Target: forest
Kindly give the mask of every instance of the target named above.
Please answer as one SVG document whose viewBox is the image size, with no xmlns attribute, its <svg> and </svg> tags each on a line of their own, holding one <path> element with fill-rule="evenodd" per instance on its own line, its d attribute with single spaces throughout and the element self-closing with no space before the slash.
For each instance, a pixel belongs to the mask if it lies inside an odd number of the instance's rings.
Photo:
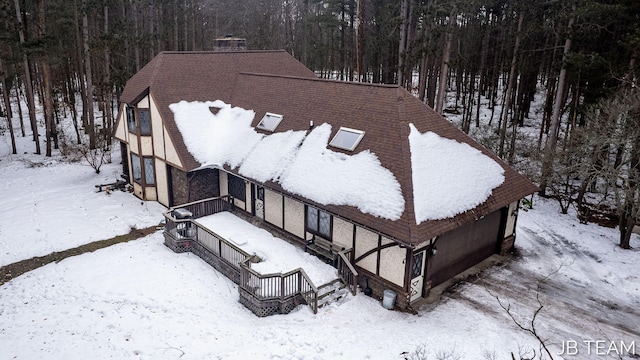
<svg viewBox="0 0 640 360">
<path fill-rule="evenodd" d="M 35 153 L 51 157 L 53 149 L 80 151 L 86 158 L 100 158 L 109 149 L 119 94 L 130 77 L 161 51 L 211 51 L 217 37 L 233 34 L 247 39 L 249 50 L 284 49 L 323 78 L 401 85 L 441 114 L 455 116 L 457 125 L 540 186 L 540 195 L 557 200 L 564 214 L 574 208 L 581 220 L 620 227 L 620 247 L 629 249 L 631 232 L 640 214 L 640 92 L 637 79 L 640 48 L 640 1 L 629 0 L 241 0 L 0 0 L 0 83 L 2 87 L 0 134 L 8 132 L 13 142 L 16 136 L 33 136 Z M 75 133 L 64 133 L 59 122 L 69 114 L 73 120 Z M 43 122 L 45 134 L 39 134 L 38 121 Z M 19 119 L 19 127 L 13 126 L 13 118 Z"/>
</svg>

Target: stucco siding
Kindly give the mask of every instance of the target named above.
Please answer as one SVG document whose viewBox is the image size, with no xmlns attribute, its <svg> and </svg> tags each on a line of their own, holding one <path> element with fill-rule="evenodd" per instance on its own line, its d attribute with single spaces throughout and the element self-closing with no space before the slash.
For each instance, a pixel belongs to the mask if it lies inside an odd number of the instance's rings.
<svg viewBox="0 0 640 360">
<path fill-rule="evenodd" d="M 138 137 L 134 134 L 129 133 L 129 137 L 128 135 L 129 141 L 129 150 L 132 151 L 137 154 L 139 148 L 138 145 Z"/>
<path fill-rule="evenodd" d="M 163 126 L 164 138 L 164 146 L 166 161 L 179 167 L 183 166 L 178 155 L 174 145 L 167 131 Z"/>
<path fill-rule="evenodd" d="M 142 189 L 143 191 L 143 189 L 141 185 L 135 182 L 133 182 L 134 193 L 138 198 L 143 199 Z"/>
<path fill-rule="evenodd" d="M 380 256 L 380 276 L 385 279 L 390 281 L 399 286 L 404 286 L 405 272 L 405 266 L 404 262 L 406 258 L 406 253 L 407 249 L 400 248 L 399 246 L 393 246 L 393 247 L 382 249 Z M 383 243 L 387 242 L 383 237 Z"/>
<path fill-rule="evenodd" d="M 518 207 L 519 201 L 518 201 L 511 203 L 508 209 L 507 219 L 506 222 L 505 229 L 505 233 L 504 237 L 506 238 L 513 235 L 515 233 L 515 229 Z"/>
<path fill-rule="evenodd" d="M 354 225 L 339 218 L 335 217 L 333 219 L 333 242 L 337 244 L 346 248 L 353 248 L 353 231 Z"/>
<path fill-rule="evenodd" d="M 165 159 L 165 154 L 163 137 L 164 133 L 164 128 L 161 116 L 154 101 L 151 97 L 150 108 L 150 113 L 151 117 L 153 142 L 153 151 L 155 156 L 162 159 Z"/>
<path fill-rule="evenodd" d="M 160 159 L 156 158 L 155 161 L 156 187 L 157 185 L 157 200 L 163 205 L 167 207 L 169 206 L 168 181 L 167 177 L 166 164 Z"/>
<path fill-rule="evenodd" d="M 157 194 L 156 187 L 154 186 L 147 186 L 145 189 L 145 199 L 143 200 L 153 201 L 157 201 Z"/>
<path fill-rule="evenodd" d="M 137 108 L 149 108 L 149 96 L 147 95 L 139 101 L 136 105 Z"/>
<path fill-rule="evenodd" d="M 357 225 L 356 230 L 356 237 L 355 258 L 358 258 L 369 250 L 374 249 L 378 247 L 378 235 Z M 373 251 L 373 253 L 357 262 L 356 265 L 372 273 L 377 274 L 377 253 Z"/>
<path fill-rule="evenodd" d="M 240 209 L 246 211 L 246 202 L 238 199 L 236 198 L 234 198 L 233 201 L 235 206 Z"/>
<path fill-rule="evenodd" d="M 126 120 L 124 114 L 124 109 L 125 105 L 123 103 L 120 107 L 120 109 L 117 121 L 117 126 L 114 133 L 114 137 L 119 140 L 126 142 L 128 141 L 127 136 L 126 124 Z"/>
<path fill-rule="evenodd" d="M 148 136 L 142 136 L 140 138 L 142 153 L 143 156 L 152 156 L 153 154 L 153 144 L 152 137 Z"/>
<path fill-rule="evenodd" d="M 228 175 L 225 171 L 221 171 L 219 172 L 220 190 L 220 196 L 224 196 L 229 195 L 228 188 Z"/>
<path fill-rule="evenodd" d="M 283 202 L 282 195 L 278 193 L 265 189 L 265 220 L 270 223 L 281 228 L 283 227 Z"/>
<path fill-rule="evenodd" d="M 245 195 L 246 193 L 245 200 L 245 210 L 250 213 L 251 213 L 253 208 L 253 200 L 251 189 L 252 185 L 250 181 L 245 181 Z"/>
<path fill-rule="evenodd" d="M 304 238 L 304 222 L 305 218 L 304 211 L 304 204 L 289 198 L 285 197 L 285 230 L 292 234 L 301 238 Z"/>
</svg>

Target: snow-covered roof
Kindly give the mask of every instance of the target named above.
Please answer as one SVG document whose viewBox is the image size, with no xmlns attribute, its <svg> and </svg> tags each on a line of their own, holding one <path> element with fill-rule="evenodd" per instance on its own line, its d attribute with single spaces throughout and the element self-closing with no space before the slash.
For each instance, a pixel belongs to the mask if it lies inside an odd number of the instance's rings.
<svg viewBox="0 0 640 360">
<path fill-rule="evenodd" d="M 243 176 L 262 183 L 269 181 L 277 182 L 287 191 L 323 205 L 348 205 L 358 208 L 361 212 L 391 220 L 399 220 L 405 210 L 405 202 L 400 184 L 393 173 L 382 165 L 376 154 L 366 149 L 352 155 L 333 151 L 327 147 L 333 125 L 324 123 L 308 131 L 289 131 L 265 135 L 257 132 L 251 125 L 256 112 L 227 104 L 220 100 L 206 102 L 191 102 L 183 101 L 170 105 L 177 126 L 189 151 L 203 166 L 223 167 L 227 165 Z M 409 139 L 411 151 L 411 166 L 413 186 L 413 200 L 416 224 L 429 220 L 445 219 L 472 209 L 486 200 L 491 194 L 493 189 L 504 182 L 504 169 L 492 159 L 466 144 L 441 137 L 432 132 L 421 133 L 411 123 Z M 210 108 L 220 109 L 213 113 Z"/>
<path fill-rule="evenodd" d="M 495 161 L 469 145 L 441 137 L 432 132 L 421 133 L 410 123 L 410 143 L 415 216 L 417 225 L 426 220 L 436 220 L 451 217 L 471 209 L 487 200 L 491 194 L 492 190 L 504 182 L 504 169 Z"/>
<path fill-rule="evenodd" d="M 238 170 L 239 174 L 263 183 L 269 181 L 279 182 L 285 190 L 323 205 L 350 205 L 372 215 L 392 220 L 398 220 L 404 211 L 405 204 L 400 185 L 392 172 L 382 166 L 376 155 L 367 150 L 351 155 L 331 151 L 327 146 L 332 127 L 325 123 L 308 131 L 290 131 L 266 135 L 258 133 L 250 125 L 255 115 L 253 111 L 231 106 L 218 100 L 207 102 L 181 102 L 170 105 L 176 123 L 191 154 L 204 166 L 222 167 L 226 165 Z M 215 115 L 210 107 L 220 108 Z"/>
</svg>

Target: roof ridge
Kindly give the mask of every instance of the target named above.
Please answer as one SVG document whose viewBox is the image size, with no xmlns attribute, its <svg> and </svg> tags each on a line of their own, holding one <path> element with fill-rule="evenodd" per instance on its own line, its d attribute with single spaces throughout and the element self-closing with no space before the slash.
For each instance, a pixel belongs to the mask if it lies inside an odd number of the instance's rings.
<svg viewBox="0 0 640 360">
<path fill-rule="evenodd" d="M 156 77 L 158 72 L 161 67 L 163 61 L 164 55 L 162 51 L 157 57 L 157 61 L 152 72 L 148 86 L 149 90 L 155 82 Z"/>
<path fill-rule="evenodd" d="M 218 54 L 222 55 L 227 54 L 250 53 L 276 53 L 287 52 L 280 48 L 279 50 L 248 50 L 226 51 L 203 50 L 191 51 L 162 51 L 158 54 L 180 55 L 199 54 Z"/>
<path fill-rule="evenodd" d="M 314 78 L 300 77 L 301 76 L 282 75 L 265 73 L 243 72 L 239 72 L 238 75 L 245 75 L 265 77 L 280 78 L 306 80 L 310 81 L 331 83 L 346 84 L 357 86 L 364 86 L 380 88 L 396 89 L 401 88 L 396 84 L 382 84 L 363 82 L 350 81 L 333 79 Z"/>
<path fill-rule="evenodd" d="M 403 175 L 407 180 L 403 189 L 405 201 L 405 212 L 402 217 L 407 219 L 407 225 L 409 229 L 409 242 L 414 242 L 416 221 L 415 216 L 415 206 L 413 196 L 413 176 L 411 158 L 411 151 L 409 141 L 409 125 L 406 121 L 406 111 L 404 101 L 404 96 L 406 92 L 404 89 L 398 86 L 396 93 L 397 95 L 396 100 L 398 120 L 397 123 L 401 152 L 403 154 L 401 163 Z"/>
</svg>

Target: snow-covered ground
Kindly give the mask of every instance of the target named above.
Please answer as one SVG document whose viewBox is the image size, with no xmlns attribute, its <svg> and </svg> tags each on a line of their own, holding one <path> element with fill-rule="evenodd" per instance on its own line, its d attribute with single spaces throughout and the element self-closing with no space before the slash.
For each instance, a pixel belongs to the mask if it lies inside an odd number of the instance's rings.
<svg viewBox="0 0 640 360">
<path fill-rule="evenodd" d="M 533 210 L 519 212 L 517 253 L 505 262 L 453 287 L 436 304 L 422 307 L 416 315 L 383 309 L 379 301 L 359 293 L 323 308 L 316 315 L 305 305 L 286 315 L 258 318 L 239 303 L 237 286 L 191 253 L 175 254 L 165 247 L 160 231 L 141 239 L 77 256 L 33 270 L 0 286 L 0 360 L 9 359 L 256 359 L 402 359 L 423 348 L 428 359 L 482 359 L 511 359 L 510 352 L 541 351 L 534 337 L 519 329 L 499 305 L 496 295 L 526 327 L 537 308 L 536 294 L 543 306 L 535 323 L 539 335 L 546 341 L 555 359 L 593 359 L 612 358 L 597 353 L 609 352 L 613 356 L 623 345 L 640 353 L 640 250 L 640 241 L 635 234 L 631 242 L 634 250 L 622 250 L 616 246 L 618 230 L 580 224 L 573 214 L 560 215 L 555 203 L 535 198 Z M 87 165 L 32 155 L 32 141 L 19 137 L 19 154 L 11 156 L 8 135 L 0 137 L 0 195 L 3 200 L 0 215 L 0 266 L 128 232 L 130 228 L 158 224 L 165 209 L 156 203 L 142 202 L 130 194 L 117 191 L 109 195 L 95 192 L 94 184 L 114 181 L 120 166 L 117 158 L 98 175 Z M 572 341 L 576 342 L 577 355 L 558 355 L 564 345 L 571 351 Z"/>
</svg>

